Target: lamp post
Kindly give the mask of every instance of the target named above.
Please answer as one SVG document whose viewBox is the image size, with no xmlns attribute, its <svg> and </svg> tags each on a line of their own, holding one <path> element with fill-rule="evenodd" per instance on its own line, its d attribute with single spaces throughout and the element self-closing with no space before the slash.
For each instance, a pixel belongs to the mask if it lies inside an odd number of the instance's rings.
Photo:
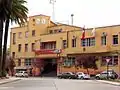
<svg viewBox="0 0 120 90">
<path fill-rule="evenodd" d="M 107 80 L 108 78 L 108 74 L 109 64 L 110 58 L 106 58 L 107 66 Z"/>
<path fill-rule="evenodd" d="M 56 49 L 56 50 L 53 51 L 57 54 L 57 60 L 59 71 L 60 74 L 60 56 L 61 50 L 60 49 Z"/>
</svg>

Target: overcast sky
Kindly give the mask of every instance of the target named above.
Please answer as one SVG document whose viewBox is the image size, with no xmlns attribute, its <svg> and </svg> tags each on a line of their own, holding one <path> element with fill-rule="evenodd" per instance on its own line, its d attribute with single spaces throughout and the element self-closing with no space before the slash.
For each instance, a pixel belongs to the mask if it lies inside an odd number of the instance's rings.
<svg viewBox="0 0 120 90">
<path fill-rule="evenodd" d="M 71 24 L 71 14 L 74 14 L 74 25 L 82 26 L 91 27 L 103 26 L 110 25 L 120 24 L 120 0 L 56 0 L 55 7 L 55 18 L 56 22 L 62 22 L 67 24 Z M 40 14 L 49 15 L 47 16 L 52 16 L 52 5 L 48 2 L 51 0 L 27 0 L 28 3 L 27 6 L 29 10 L 29 16 Z M 8 43 L 9 45 L 9 42 Z"/>
</svg>

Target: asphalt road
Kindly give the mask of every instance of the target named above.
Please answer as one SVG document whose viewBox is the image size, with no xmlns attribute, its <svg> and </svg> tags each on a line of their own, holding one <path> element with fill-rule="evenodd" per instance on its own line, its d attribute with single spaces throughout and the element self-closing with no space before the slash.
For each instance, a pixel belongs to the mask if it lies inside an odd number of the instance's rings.
<svg viewBox="0 0 120 90">
<path fill-rule="evenodd" d="M 120 90 L 120 86 L 116 86 L 108 84 L 102 83 L 92 80 L 73 80 L 63 79 L 47 78 L 29 78 L 27 79 L 23 79 L 19 81 L 14 82 L 5 84 L 4 85 L 0 85 L 0 90 Z"/>
</svg>

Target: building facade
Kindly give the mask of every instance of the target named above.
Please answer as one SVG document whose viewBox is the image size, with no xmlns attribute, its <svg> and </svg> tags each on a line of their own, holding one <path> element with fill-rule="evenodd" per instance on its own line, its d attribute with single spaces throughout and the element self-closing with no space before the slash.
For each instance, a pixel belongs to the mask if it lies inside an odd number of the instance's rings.
<svg viewBox="0 0 120 90">
<path fill-rule="evenodd" d="M 32 70 L 30 71 L 36 75 L 40 75 L 42 71 L 48 70 L 45 68 L 53 68 L 54 66 L 55 71 L 58 73 L 70 71 L 73 72 L 83 71 L 87 71 L 86 70 L 78 66 L 76 68 L 76 57 L 82 55 L 82 56 L 86 55 L 95 56 L 99 59 L 96 62 L 98 69 L 96 70 L 101 71 L 106 70 L 106 58 L 110 59 L 109 65 L 109 69 L 113 69 L 114 70 L 119 74 L 120 74 L 120 58 L 119 53 L 120 55 L 120 25 L 108 26 L 104 27 L 88 28 L 84 30 L 84 35 L 85 33 L 84 39 L 82 39 L 83 33 L 83 28 L 71 25 L 62 24 L 60 23 L 55 23 L 51 21 L 49 16 L 42 15 L 38 15 L 34 16 L 30 16 L 28 21 L 24 26 L 11 28 L 11 34 L 10 43 L 11 55 L 14 59 L 16 63 L 16 69 L 30 69 Z M 96 73 L 94 69 L 89 69 L 91 74 L 92 73 Z M 52 63 L 51 65 L 49 64 L 48 66 L 48 63 Z"/>
</svg>

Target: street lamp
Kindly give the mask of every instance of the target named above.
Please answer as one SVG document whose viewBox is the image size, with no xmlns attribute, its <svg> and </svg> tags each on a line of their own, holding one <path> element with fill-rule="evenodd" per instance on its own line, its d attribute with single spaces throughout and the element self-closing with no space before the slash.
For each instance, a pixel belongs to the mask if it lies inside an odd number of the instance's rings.
<svg viewBox="0 0 120 90">
<path fill-rule="evenodd" d="M 109 64 L 110 58 L 106 58 L 107 66 L 107 80 L 108 78 L 108 74 Z"/>
<path fill-rule="evenodd" d="M 60 49 L 57 49 L 53 51 L 57 54 L 57 60 L 58 58 L 57 62 L 59 67 L 58 66 L 59 70 L 59 74 L 60 72 L 60 56 L 61 50 Z"/>
</svg>

